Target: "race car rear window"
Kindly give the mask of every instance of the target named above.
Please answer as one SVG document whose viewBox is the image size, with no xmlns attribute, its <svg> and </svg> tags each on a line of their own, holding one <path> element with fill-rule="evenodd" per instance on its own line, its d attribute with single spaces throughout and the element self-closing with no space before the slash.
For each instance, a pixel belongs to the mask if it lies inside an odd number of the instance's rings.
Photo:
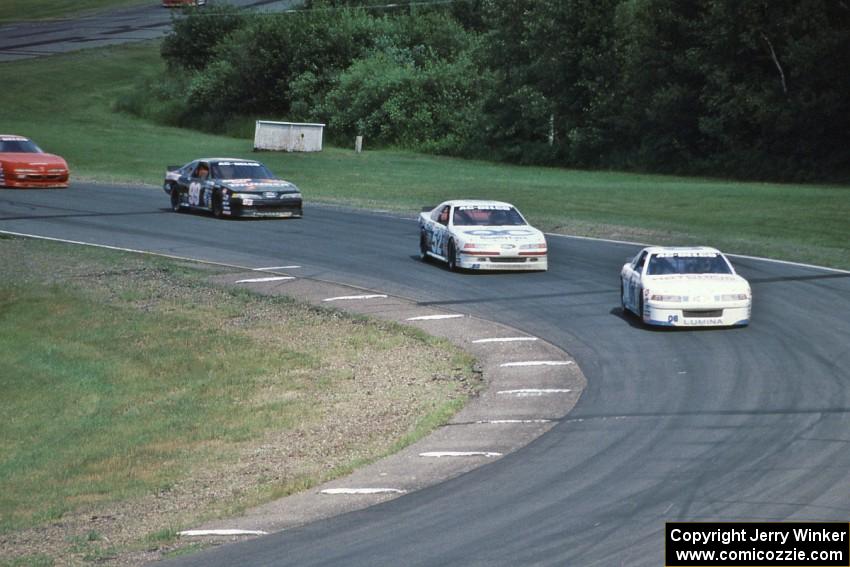
<svg viewBox="0 0 850 567">
<path fill-rule="evenodd" d="M 686 256 L 662 254 L 656 254 L 651 257 L 647 269 L 647 275 L 701 274 L 728 274 L 732 273 L 728 264 L 722 256 L 716 254 L 712 255 L 700 255 Z"/>
<path fill-rule="evenodd" d="M 42 153 L 42 151 L 36 144 L 29 140 L 13 139 L 0 139 L 0 153 Z"/>
<path fill-rule="evenodd" d="M 511 207 L 488 207 L 462 206 L 456 208 L 454 216 L 454 225 L 459 226 L 517 226 L 526 224 L 524 220 L 517 210 Z"/>
<path fill-rule="evenodd" d="M 264 165 L 256 162 L 219 162 L 213 165 L 213 177 L 220 179 L 274 179 L 275 177 Z"/>
</svg>

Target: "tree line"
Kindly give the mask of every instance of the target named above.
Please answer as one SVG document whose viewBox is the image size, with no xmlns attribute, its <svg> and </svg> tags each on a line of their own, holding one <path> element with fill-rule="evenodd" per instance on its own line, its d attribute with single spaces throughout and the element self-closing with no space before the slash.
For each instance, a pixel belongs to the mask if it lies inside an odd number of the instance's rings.
<svg viewBox="0 0 850 567">
<path fill-rule="evenodd" d="M 147 81 L 120 103 L 121 108 L 170 124 L 223 132 L 249 117 L 326 123 L 330 141 L 348 145 L 355 135 L 363 135 L 370 146 L 393 146 L 449 155 L 581 168 L 604 168 L 777 180 L 850 181 L 850 6 L 846 0 L 463 0 L 390 6 L 379 0 L 308 0 L 301 10 L 280 14 L 250 14 L 224 4 L 191 11 L 176 19 L 160 50 L 168 68 L 162 77 Z"/>
</svg>

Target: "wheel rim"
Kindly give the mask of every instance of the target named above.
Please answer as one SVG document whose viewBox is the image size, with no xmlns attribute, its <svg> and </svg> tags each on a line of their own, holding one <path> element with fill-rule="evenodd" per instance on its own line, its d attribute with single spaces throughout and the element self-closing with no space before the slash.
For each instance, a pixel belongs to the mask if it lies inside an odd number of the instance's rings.
<svg viewBox="0 0 850 567">
<path fill-rule="evenodd" d="M 456 260 L 456 252 L 454 242 L 450 240 L 447 250 L 447 261 L 449 269 L 453 271 L 457 269 Z"/>
</svg>

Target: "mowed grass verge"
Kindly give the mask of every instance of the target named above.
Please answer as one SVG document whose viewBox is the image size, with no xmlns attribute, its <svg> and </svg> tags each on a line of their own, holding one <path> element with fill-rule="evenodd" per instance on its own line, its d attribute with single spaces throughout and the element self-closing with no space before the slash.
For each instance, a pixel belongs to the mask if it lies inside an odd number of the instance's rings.
<svg viewBox="0 0 850 567">
<path fill-rule="evenodd" d="M 317 154 L 252 153 L 252 140 L 204 134 L 200 132 L 160 126 L 113 111 L 115 101 L 135 87 L 137 81 L 154 76 L 163 66 L 155 43 L 57 56 L 40 60 L 0 65 L 0 78 L 13 79 L 18 88 L 0 92 L 0 122 L 6 130 L 31 136 L 50 150 L 64 155 L 70 162 L 75 179 L 160 185 L 167 164 L 180 164 L 202 155 L 256 157 L 266 162 L 275 172 L 299 185 L 309 202 L 327 202 L 412 213 L 446 199 L 463 197 L 500 199 L 516 203 L 531 221 L 548 231 L 655 243 L 715 245 L 727 251 L 850 268 L 847 219 L 850 212 L 850 186 L 752 183 L 721 180 L 515 166 L 432 156 L 393 150 L 372 151 L 365 140 L 366 151 L 359 155 L 348 149 L 328 148 Z M 286 120 L 287 116 L 268 116 L 267 119 Z"/>
<path fill-rule="evenodd" d="M 471 358 L 446 343 L 409 328 L 346 315 L 280 298 L 263 297 L 205 283 L 216 270 L 162 260 L 40 241 L 0 238 L 0 409 L 0 565 L 40 563 L 34 559 L 101 559 L 144 550 L 164 551 L 180 545 L 175 532 L 205 518 L 234 514 L 243 508 L 317 484 L 409 444 L 449 418 L 475 388 Z"/>
</svg>

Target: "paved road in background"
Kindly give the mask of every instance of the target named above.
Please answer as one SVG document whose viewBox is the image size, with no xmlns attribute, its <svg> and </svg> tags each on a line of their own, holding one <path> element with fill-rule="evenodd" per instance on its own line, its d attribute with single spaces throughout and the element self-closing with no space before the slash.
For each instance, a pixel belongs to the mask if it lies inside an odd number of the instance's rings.
<svg viewBox="0 0 850 567">
<path fill-rule="evenodd" d="M 652 330 L 621 314 L 618 298 L 618 272 L 637 246 L 550 236 L 550 272 L 539 274 L 457 274 L 416 259 L 418 232 L 414 221 L 389 215 L 307 205 L 303 221 L 218 221 L 204 215 L 171 213 L 162 190 L 74 184 L 68 191 L 0 191 L 0 230 L 23 232 L 259 267 L 298 264 L 294 275 L 315 277 L 370 288 L 506 323 L 546 339 L 575 355 L 589 384 L 570 416 L 528 447 L 453 480 L 365 510 L 176 560 L 173 565 L 322 565 L 371 566 L 663 565 L 664 521 L 848 520 L 850 507 L 850 274 L 739 258 L 734 263 L 752 285 L 755 297 L 752 324 L 743 330 Z"/>
<path fill-rule="evenodd" d="M 32 58 L 77 50 L 159 38 L 170 32 L 173 13 L 181 13 L 163 7 L 156 0 L 152 0 L 148 5 L 124 8 L 96 13 L 82 17 L 75 17 L 0 25 L 0 62 Z M 265 11 L 282 11 L 301 3 L 301 0 L 228 0 L 233 5 Z"/>
</svg>

